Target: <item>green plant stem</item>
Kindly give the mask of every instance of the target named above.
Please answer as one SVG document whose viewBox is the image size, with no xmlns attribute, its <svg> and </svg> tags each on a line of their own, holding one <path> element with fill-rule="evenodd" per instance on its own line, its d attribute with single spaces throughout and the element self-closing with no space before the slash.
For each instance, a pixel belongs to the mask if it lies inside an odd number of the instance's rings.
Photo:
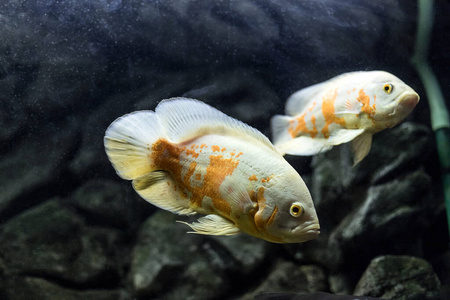
<svg viewBox="0 0 450 300">
<path fill-rule="evenodd" d="M 448 111 L 445 104 L 444 97 L 438 83 L 437 79 L 427 61 L 428 50 L 433 23 L 433 12 L 434 0 L 418 0 L 418 25 L 415 52 L 411 60 L 417 71 L 423 83 L 429 104 L 432 128 L 435 133 L 436 140 L 439 159 L 441 167 L 442 179 L 447 216 L 449 235 L 450 233 L 450 120 Z"/>
</svg>

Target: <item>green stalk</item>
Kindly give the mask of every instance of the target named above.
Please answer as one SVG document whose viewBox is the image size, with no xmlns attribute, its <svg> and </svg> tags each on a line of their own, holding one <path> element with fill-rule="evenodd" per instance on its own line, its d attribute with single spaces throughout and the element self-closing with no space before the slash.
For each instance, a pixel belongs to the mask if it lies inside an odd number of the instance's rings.
<svg viewBox="0 0 450 300">
<path fill-rule="evenodd" d="M 429 46 L 433 23 L 433 12 L 434 0 L 418 0 L 418 26 L 416 39 L 415 52 L 411 60 L 417 71 L 423 83 L 429 104 L 432 128 L 435 133 L 438 153 L 441 168 L 448 225 L 449 232 L 450 234 L 450 120 L 448 111 L 445 105 L 444 97 L 440 88 L 437 80 L 427 60 Z"/>
</svg>

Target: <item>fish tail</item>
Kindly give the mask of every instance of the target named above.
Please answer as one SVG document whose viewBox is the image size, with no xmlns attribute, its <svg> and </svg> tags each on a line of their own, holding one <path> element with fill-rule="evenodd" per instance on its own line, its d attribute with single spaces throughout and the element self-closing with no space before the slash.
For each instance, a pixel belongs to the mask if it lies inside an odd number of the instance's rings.
<svg viewBox="0 0 450 300">
<path fill-rule="evenodd" d="M 273 143 L 279 152 L 280 152 L 283 156 L 286 152 L 280 148 L 280 146 L 293 139 L 288 130 L 289 123 L 292 119 L 293 118 L 288 116 L 282 115 L 276 115 L 272 117 L 271 121 L 271 125 L 272 137 Z"/>
<path fill-rule="evenodd" d="M 107 155 L 118 175 L 122 178 L 132 180 L 156 170 L 150 158 L 152 144 L 159 139 L 165 137 L 164 131 L 156 114 L 152 111 L 138 111 L 123 116 L 117 119 L 110 125 L 106 131 L 104 139 L 104 144 Z"/>
</svg>

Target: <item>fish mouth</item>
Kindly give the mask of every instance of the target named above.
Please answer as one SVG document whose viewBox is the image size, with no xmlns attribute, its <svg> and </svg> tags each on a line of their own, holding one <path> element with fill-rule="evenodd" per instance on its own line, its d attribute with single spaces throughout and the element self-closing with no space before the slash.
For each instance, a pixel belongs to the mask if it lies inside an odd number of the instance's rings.
<svg viewBox="0 0 450 300">
<path fill-rule="evenodd" d="M 320 234 L 320 226 L 318 223 L 314 223 L 306 226 L 302 226 L 302 225 L 295 227 L 293 231 L 297 231 L 306 236 L 312 236 L 312 238 L 311 239 Z"/>
<path fill-rule="evenodd" d="M 405 110 L 411 112 L 415 107 L 419 101 L 420 99 L 419 95 L 417 93 L 405 92 L 400 95 L 399 98 L 398 102 L 401 107 Z"/>
</svg>

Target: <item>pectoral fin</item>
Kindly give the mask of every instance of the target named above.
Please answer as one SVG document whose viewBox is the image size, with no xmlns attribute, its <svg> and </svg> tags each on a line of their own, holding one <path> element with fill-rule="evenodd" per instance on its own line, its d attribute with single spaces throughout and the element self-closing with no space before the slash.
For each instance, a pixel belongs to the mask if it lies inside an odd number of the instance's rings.
<svg viewBox="0 0 450 300">
<path fill-rule="evenodd" d="M 186 222 L 178 221 L 177 222 L 188 225 L 193 231 L 187 233 L 193 233 L 205 235 L 225 235 L 227 236 L 236 234 L 240 232 L 239 228 L 235 224 L 228 220 L 220 216 L 216 215 L 208 215 L 198 219 L 198 221 L 191 224 Z"/>
<path fill-rule="evenodd" d="M 352 141 L 352 149 L 354 162 L 353 166 L 356 166 L 369 152 L 371 147 L 372 139 L 373 134 L 365 132 L 357 137 Z"/>
</svg>

